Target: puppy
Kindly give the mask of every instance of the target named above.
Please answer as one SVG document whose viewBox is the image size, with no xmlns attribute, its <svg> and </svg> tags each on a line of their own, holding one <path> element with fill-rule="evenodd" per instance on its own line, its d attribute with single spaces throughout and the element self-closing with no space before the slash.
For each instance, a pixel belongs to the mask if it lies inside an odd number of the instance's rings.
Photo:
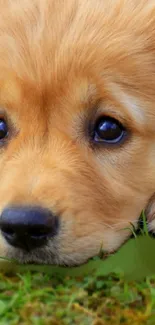
<svg viewBox="0 0 155 325">
<path fill-rule="evenodd" d="M 116 251 L 131 235 L 130 222 L 136 226 L 142 209 L 146 209 L 150 230 L 155 229 L 155 104 L 155 0 L 0 0 L 0 174 L 0 255 L 16 259 L 22 263 L 44 263 L 66 265 L 79 265 L 100 252 L 101 247 L 106 252 Z"/>
</svg>

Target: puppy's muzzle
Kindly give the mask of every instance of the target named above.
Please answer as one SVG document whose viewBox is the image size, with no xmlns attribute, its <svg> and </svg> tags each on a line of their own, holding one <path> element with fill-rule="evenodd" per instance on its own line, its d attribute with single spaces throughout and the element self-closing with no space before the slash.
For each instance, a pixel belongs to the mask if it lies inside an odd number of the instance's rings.
<svg viewBox="0 0 155 325">
<path fill-rule="evenodd" d="M 30 251 L 37 248 L 44 246 L 48 241 L 51 238 L 57 234 L 59 226 L 59 222 L 58 217 L 54 216 L 49 210 L 41 207 L 29 207 L 9 207 L 3 210 L 0 220 L 0 229 L 5 239 L 10 245 L 14 246 L 26 251 Z"/>
</svg>

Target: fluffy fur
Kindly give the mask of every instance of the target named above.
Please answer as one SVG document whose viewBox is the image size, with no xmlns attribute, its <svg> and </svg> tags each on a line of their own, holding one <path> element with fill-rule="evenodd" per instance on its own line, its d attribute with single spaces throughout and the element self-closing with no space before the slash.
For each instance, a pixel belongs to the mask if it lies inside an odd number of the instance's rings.
<svg viewBox="0 0 155 325">
<path fill-rule="evenodd" d="M 48 242 L 47 246 L 27 254 L 8 245 L 0 233 L 0 255 L 16 258 L 21 262 L 51 263 L 73 265 L 82 263 L 99 252 L 101 245 L 107 253 L 115 250 L 130 236 L 130 231 L 122 229 L 129 227 L 130 221 L 136 225 L 142 209 L 146 209 L 150 228 L 154 230 L 155 200 L 154 194 L 155 190 L 155 0 L 0 0 L 0 117 L 7 119 L 9 126 L 9 139 L 0 147 L 0 213 L 7 205 L 39 205 L 51 209 L 60 219 L 60 228 L 58 234 Z M 92 146 L 88 132 L 88 124 L 105 114 L 120 120 L 128 129 L 128 138 L 122 145 L 114 147 Z"/>
</svg>

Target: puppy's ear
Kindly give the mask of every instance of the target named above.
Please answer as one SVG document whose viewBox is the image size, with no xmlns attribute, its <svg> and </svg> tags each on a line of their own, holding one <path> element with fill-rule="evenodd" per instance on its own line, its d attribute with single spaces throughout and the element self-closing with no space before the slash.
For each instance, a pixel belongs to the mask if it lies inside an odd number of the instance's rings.
<svg viewBox="0 0 155 325">
<path fill-rule="evenodd" d="M 149 231 L 155 233 L 155 192 L 154 194 L 149 201 L 147 206 L 145 212 L 147 218 L 148 226 Z"/>
</svg>

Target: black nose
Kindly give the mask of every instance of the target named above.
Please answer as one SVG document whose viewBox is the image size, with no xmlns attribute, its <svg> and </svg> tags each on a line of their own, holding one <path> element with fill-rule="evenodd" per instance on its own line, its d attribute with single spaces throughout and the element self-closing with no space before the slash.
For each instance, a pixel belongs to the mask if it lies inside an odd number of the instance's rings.
<svg viewBox="0 0 155 325">
<path fill-rule="evenodd" d="M 7 242 L 13 246 L 29 251 L 38 247 L 44 246 L 47 242 L 48 238 L 55 236 L 58 230 L 58 218 L 52 214 L 49 210 L 39 207 L 11 207 L 4 209 L 1 215 L 0 222 L 0 229 Z"/>
</svg>

